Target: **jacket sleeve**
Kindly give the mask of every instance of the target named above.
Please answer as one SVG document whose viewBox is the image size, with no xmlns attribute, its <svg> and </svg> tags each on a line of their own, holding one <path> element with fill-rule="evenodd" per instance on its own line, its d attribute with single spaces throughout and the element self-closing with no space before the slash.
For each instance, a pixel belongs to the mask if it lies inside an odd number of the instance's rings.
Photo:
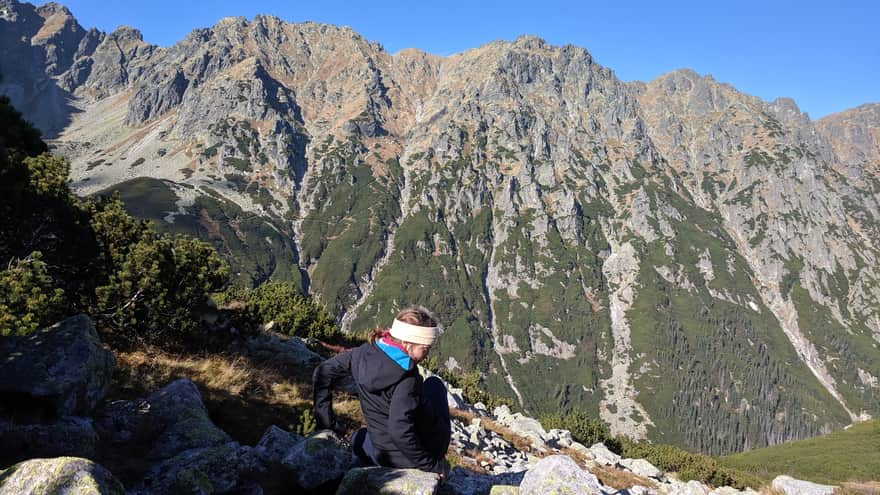
<svg viewBox="0 0 880 495">
<path fill-rule="evenodd" d="M 417 385 L 416 377 L 409 376 L 398 383 L 392 395 L 389 414 L 389 430 L 396 447 L 420 470 L 434 472 L 438 469 L 438 464 L 424 447 L 418 435 L 416 425 L 420 395 Z"/>
<path fill-rule="evenodd" d="M 337 424 L 332 409 L 332 386 L 342 378 L 351 374 L 351 363 L 352 351 L 346 351 L 326 360 L 316 367 L 313 374 L 313 396 L 314 412 L 318 429 L 336 429 Z"/>
</svg>

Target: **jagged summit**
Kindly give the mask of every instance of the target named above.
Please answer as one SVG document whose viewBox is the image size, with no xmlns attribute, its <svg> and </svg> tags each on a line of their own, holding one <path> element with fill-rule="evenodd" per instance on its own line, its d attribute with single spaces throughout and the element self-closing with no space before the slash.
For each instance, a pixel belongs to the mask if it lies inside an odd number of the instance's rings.
<svg viewBox="0 0 880 495">
<path fill-rule="evenodd" d="M 689 70 L 674 71 L 644 83 L 622 82 L 581 47 L 549 45 L 535 36 L 495 42 L 444 58 L 409 49 L 393 55 L 349 29 L 315 23 L 292 24 L 270 16 L 220 21 L 165 49 L 146 44 L 136 34 L 80 32 L 75 43 L 33 40 L 45 23 L 32 6 L 6 1 L 0 23 L 2 91 L 52 138 L 56 151 L 71 159 L 71 183 L 82 195 L 112 188 L 142 208 L 165 229 L 201 234 L 241 267 L 239 283 L 259 283 L 272 276 L 288 278 L 321 299 L 347 329 L 371 328 L 404 301 L 426 304 L 448 322 L 446 338 L 437 351 L 445 367 L 480 370 L 486 388 L 512 398 L 532 413 L 578 407 L 603 418 L 614 431 L 715 453 L 735 451 L 810 436 L 880 412 L 880 223 L 880 166 L 875 106 L 862 107 L 813 122 L 788 99 L 767 102 Z"/>
</svg>

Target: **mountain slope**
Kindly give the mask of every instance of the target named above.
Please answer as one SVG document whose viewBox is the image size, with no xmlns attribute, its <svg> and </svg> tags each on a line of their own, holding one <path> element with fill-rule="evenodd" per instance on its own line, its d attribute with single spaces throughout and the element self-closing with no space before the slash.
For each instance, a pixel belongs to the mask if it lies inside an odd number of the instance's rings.
<svg viewBox="0 0 880 495">
<path fill-rule="evenodd" d="M 270 228 L 279 236 L 239 232 L 246 241 L 230 259 L 256 254 L 242 269 L 242 282 L 259 283 L 271 275 L 295 280 L 333 309 L 346 329 L 385 324 L 401 305 L 418 302 L 435 310 L 447 329 L 437 351 L 447 368 L 479 369 L 489 390 L 512 397 L 531 413 L 578 407 L 601 416 L 615 431 L 719 454 L 817 435 L 880 412 L 880 292 L 877 269 L 878 204 L 876 115 L 870 106 L 813 123 L 787 99 L 768 103 L 690 71 L 676 71 L 647 83 L 624 83 L 578 46 L 553 47 L 534 37 L 493 43 L 442 59 L 410 49 L 393 56 L 349 29 L 312 23 L 292 24 L 270 16 L 224 19 L 167 48 L 146 45 L 132 28 L 88 35 L 59 5 L 38 7 L 2 0 L 2 31 L 13 33 L 0 58 L 4 90 L 47 131 L 58 133 L 52 145 L 71 160 L 73 185 L 82 194 L 130 186 L 137 176 L 162 180 L 172 194 L 154 198 L 152 218 L 174 220 L 167 228 L 217 224 L 204 218 L 206 198 L 238 205 L 232 218 L 255 217 L 244 229 Z M 76 112 L 59 117 L 36 102 L 48 91 L 58 91 Z M 65 19 L 77 51 L 59 49 L 53 16 Z M 27 55 L 39 71 L 21 72 L 13 64 Z M 212 237 L 218 246 L 234 245 L 229 234 Z M 147 198 L 133 195 L 132 209 Z"/>
</svg>

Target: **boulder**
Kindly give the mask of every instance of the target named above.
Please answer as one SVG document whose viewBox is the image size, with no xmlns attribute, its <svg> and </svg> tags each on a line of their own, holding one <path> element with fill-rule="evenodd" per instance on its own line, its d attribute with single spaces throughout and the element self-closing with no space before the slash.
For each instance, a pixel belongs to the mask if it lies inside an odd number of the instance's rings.
<svg viewBox="0 0 880 495">
<path fill-rule="evenodd" d="M 96 426 L 102 439 L 112 446 L 136 446 L 147 451 L 148 458 L 155 460 L 168 459 L 186 450 L 217 446 L 230 442 L 231 438 L 211 421 L 196 386 L 189 379 L 178 379 L 139 401 L 115 401 L 106 405 L 96 413 Z"/>
<path fill-rule="evenodd" d="M 252 493 L 257 490 L 256 481 L 262 477 L 265 469 L 251 447 L 242 446 L 234 441 L 220 446 L 188 450 L 158 464 L 153 466 L 130 493 L 134 495 L 149 495 L 159 493 L 169 493 L 206 494 L 237 492 Z"/>
<path fill-rule="evenodd" d="M 98 441 L 98 436 L 90 419 L 78 417 L 64 417 L 57 421 L 46 424 L 29 424 L 21 425 L 0 420 L 0 466 L 7 466 L 23 460 L 35 458 L 47 458 L 65 456 L 94 458 Z"/>
<path fill-rule="evenodd" d="M 284 430 L 276 426 L 272 425 L 266 431 L 255 448 L 256 454 L 267 463 L 280 463 L 282 459 L 298 445 L 305 440 L 302 436 Z"/>
<path fill-rule="evenodd" d="M 597 443 L 589 448 L 589 453 L 596 462 L 603 465 L 616 466 L 621 460 L 620 456 L 612 452 L 602 443 Z"/>
<path fill-rule="evenodd" d="M 337 490 L 335 495 L 436 495 L 439 485 L 439 475 L 413 469 L 396 469 L 380 467 L 352 468 L 345 475 Z"/>
<path fill-rule="evenodd" d="M 23 414 L 28 417 L 47 416 L 56 417 L 89 414 L 105 396 L 110 385 L 115 363 L 112 353 L 102 347 L 93 325 L 86 315 L 78 315 L 24 337 L 7 337 L 0 340 L 0 355 L 5 357 L 0 363 L 0 404 L 31 409 Z"/>
<path fill-rule="evenodd" d="M 146 410 L 144 421 L 149 421 L 150 429 L 159 432 L 148 455 L 151 459 L 166 459 L 186 450 L 221 445 L 232 440 L 226 433 L 213 424 L 209 417 L 198 390 L 194 383 L 187 379 L 178 379 L 146 398 L 141 408 Z"/>
<path fill-rule="evenodd" d="M 307 365 L 314 366 L 322 361 L 321 356 L 310 350 L 300 338 L 294 336 L 286 337 L 270 332 L 265 332 L 257 336 L 248 339 L 246 343 L 247 353 L 253 356 L 279 362 L 287 366 L 299 367 Z"/>
<path fill-rule="evenodd" d="M 348 444 L 341 439 L 331 430 L 323 430 L 312 434 L 296 445 L 281 459 L 281 463 L 285 469 L 291 471 L 298 486 L 304 490 L 310 491 L 329 486 L 341 479 L 349 469 L 355 465 L 355 458 Z"/>
<path fill-rule="evenodd" d="M 777 490 L 783 491 L 787 495 L 831 495 L 836 486 L 818 484 L 807 481 L 795 479 L 789 476 L 782 475 L 776 477 L 772 482 L 772 487 Z"/>
<path fill-rule="evenodd" d="M 520 413 L 515 413 L 511 414 L 509 408 L 505 405 L 496 407 L 493 413 L 497 421 L 511 429 L 516 434 L 529 438 L 535 447 L 543 448 L 547 437 L 547 433 L 538 420 L 524 416 Z"/>
<path fill-rule="evenodd" d="M 560 455 L 553 455 L 545 458 L 534 464 L 524 476 L 520 485 L 520 495 L 557 495 L 574 493 L 586 495 L 595 494 L 599 495 L 603 494 L 602 485 L 594 475 L 583 470 L 568 456 Z"/>
<path fill-rule="evenodd" d="M 620 459 L 619 464 L 635 474 L 643 477 L 659 479 L 663 477 L 662 471 L 646 460 L 642 459 Z"/>
<path fill-rule="evenodd" d="M 44 495 L 66 494 L 71 495 L 124 495 L 123 485 L 106 469 L 90 460 L 72 457 L 60 457 L 47 459 L 34 459 L 22 462 L 0 472 L 0 495 L 17 495 L 21 494 Z"/>
<path fill-rule="evenodd" d="M 445 494 L 464 495 L 486 495 L 490 493 L 493 487 L 498 485 L 517 486 L 521 483 L 525 472 L 509 473 L 497 474 L 493 475 L 487 474 L 479 474 L 461 467 L 454 467 L 451 472 L 446 482 L 443 486 L 440 491 Z"/>
</svg>

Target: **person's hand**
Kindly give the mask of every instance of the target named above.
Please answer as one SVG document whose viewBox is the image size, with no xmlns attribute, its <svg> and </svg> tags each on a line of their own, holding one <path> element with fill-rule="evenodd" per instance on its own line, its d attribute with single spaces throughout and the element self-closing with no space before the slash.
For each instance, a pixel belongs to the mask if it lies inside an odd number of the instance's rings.
<svg viewBox="0 0 880 495">
<path fill-rule="evenodd" d="M 438 460 L 439 477 L 440 483 L 443 485 L 448 478 L 451 470 L 451 466 L 445 457 Z"/>
</svg>

